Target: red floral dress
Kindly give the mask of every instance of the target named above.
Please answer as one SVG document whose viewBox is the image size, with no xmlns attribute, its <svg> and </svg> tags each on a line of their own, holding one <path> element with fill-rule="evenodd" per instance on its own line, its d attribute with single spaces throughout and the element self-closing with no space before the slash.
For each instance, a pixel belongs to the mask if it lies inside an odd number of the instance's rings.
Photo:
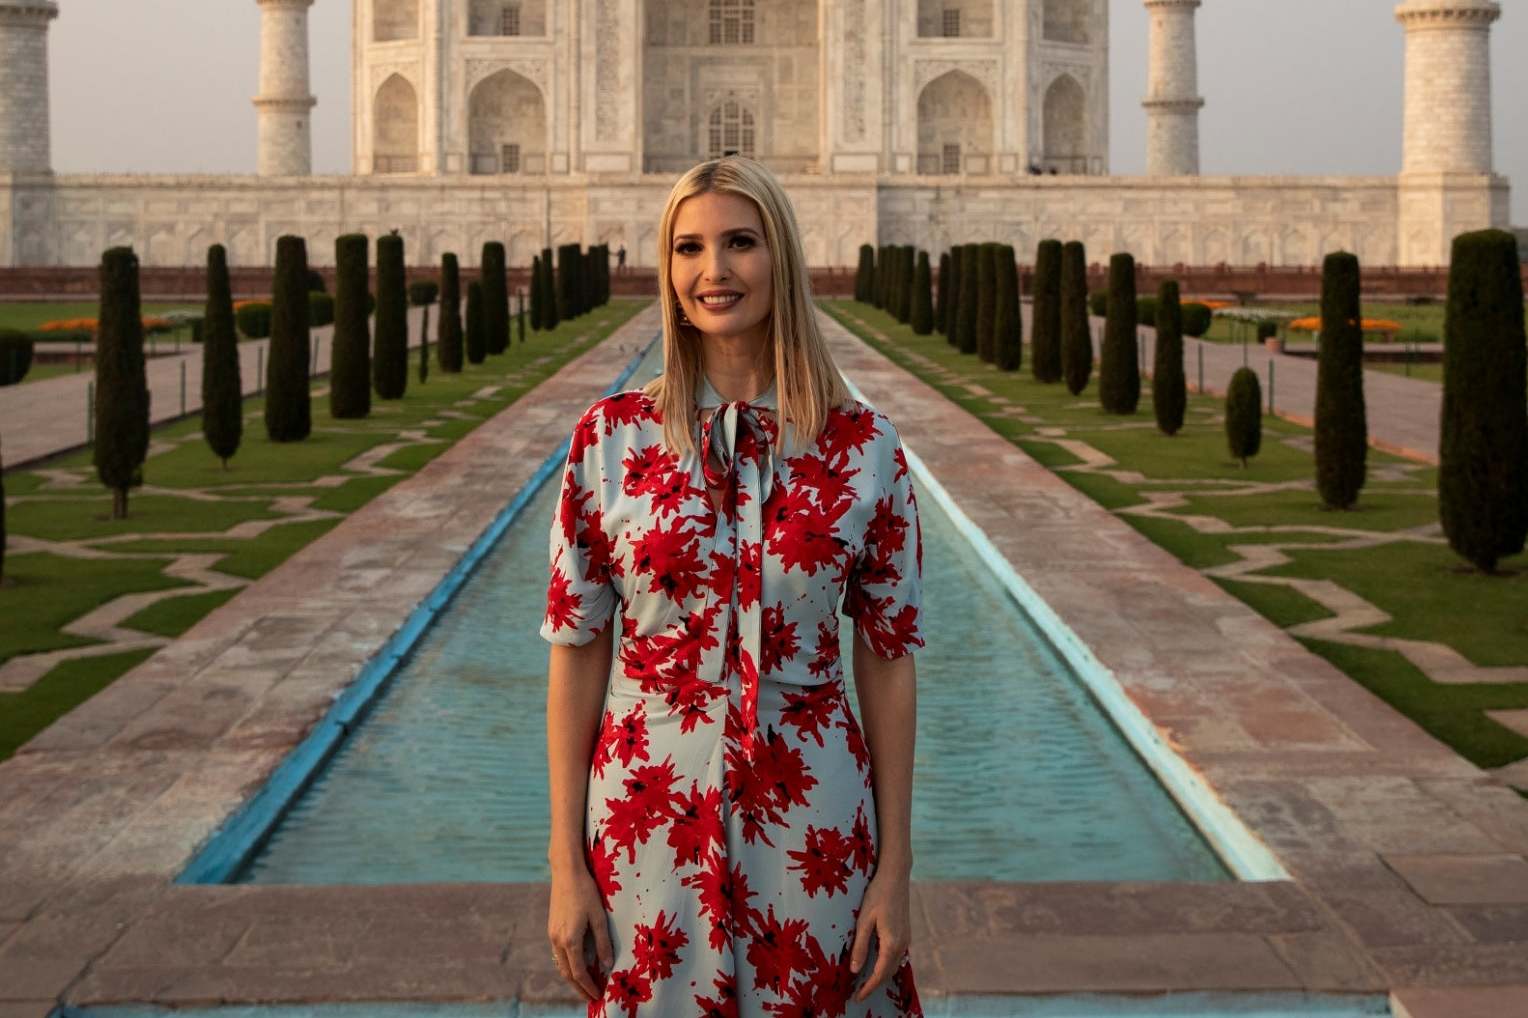
<svg viewBox="0 0 1528 1018">
<path fill-rule="evenodd" d="M 867 743 L 847 701 L 839 650 L 838 605 L 877 655 L 890 659 L 920 648 L 921 533 L 905 454 L 889 418 L 860 401 L 833 410 L 815 446 L 788 457 L 779 455 L 774 384 L 753 401 L 723 401 L 702 373 L 694 429 L 700 454 L 670 455 L 662 445 L 660 412 L 640 389 L 618 393 L 590 405 L 575 426 L 550 541 L 550 580 L 542 637 L 556 644 L 585 645 L 620 615 L 618 646 L 588 778 L 585 855 L 609 916 L 616 962 L 590 1018 L 922 1016 L 911 966 L 905 955 L 892 977 L 866 1002 L 849 1000 L 876 965 L 873 948 L 859 974 L 848 969 L 856 916 L 877 857 L 877 823 Z M 707 494 L 707 485 L 720 492 L 720 512 Z"/>
</svg>

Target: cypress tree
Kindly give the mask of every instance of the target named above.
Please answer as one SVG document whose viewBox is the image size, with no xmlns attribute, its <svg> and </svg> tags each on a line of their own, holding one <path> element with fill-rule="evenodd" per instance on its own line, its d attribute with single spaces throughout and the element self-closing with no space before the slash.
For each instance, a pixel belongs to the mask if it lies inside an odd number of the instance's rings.
<svg viewBox="0 0 1528 1018">
<path fill-rule="evenodd" d="M 975 243 L 962 245 L 961 275 L 961 287 L 957 320 L 956 348 L 964 353 L 974 353 L 976 348 L 977 320 L 979 301 L 979 245 Z"/>
<path fill-rule="evenodd" d="M 242 380 L 225 247 L 213 244 L 208 251 L 208 291 L 203 323 L 202 404 L 202 431 L 209 446 L 227 470 L 228 461 L 239 448 L 242 438 Z"/>
<path fill-rule="evenodd" d="M 919 251 L 918 256 L 913 287 L 914 295 L 914 303 L 911 321 L 913 332 L 918 335 L 930 335 L 933 331 L 933 315 L 932 284 L 929 257 L 927 251 Z"/>
<path fill-rule="evenodd" d="M 1323 267 L 1322 324 L 1318 354 L 1315 447 L 1318 492 L 1328 509 L 1350 509 L 1355 503 L 1365 480 L 1367 437 L 1362 358 L 1363 343 L 1361 319 L 1359 262 L 1356 256 L 1345 251 L 1328 254 Z"/>
<path fill-rule="evenodd" d="M 555 329 L 564 316 L 559 313 L 557 281 L 550 248 L 542 248 L 542 280 L 543 284 L 542 303 L 542 316 L 543 328 L 547 330 Z"/>
<path fill-rule="evenodd" d="M 442 263 L 439 331 L 437 338 L 437 351 L 438 365 L 443 373 L 460 373 L 463 369 L 463 331 L 460 302 L 460 282 L 458 260 L 455 254 L 447 252 L 443 256 Z"/>
<path fill-rule="evenodd" d="M 541 261 L 539 255 L 533 257 L 529 284 L 530 294 L 530 309 L 531 327 L 533 331 L 540 331 L 542 327 L 542 304 Z"/>
<path fill-rule="evenodd" d="M 1063 245 L 1059 240 L 1049 239 L 1041 242 L 1037 248 L 1032 312 L 1033 322 L 1032 356 L 1031 360 L 1033 376 L 1043 383 L 1054 383 L 1062 379 L 1060 284 Z"/>
<path fill-rule="evenodd" d="M 1155 416 L 1160 431 L 1169 436 L 1177 434 L 1184 424 L 1186 405 L 1186 388 L 1180 295 L 1178 282 L 1168 280 L 1160 284 L 1156 307 L 1156 338 L 1152 384 L 1152 396 Z"/>
<path fill-rule="evenodd" d="M 1137 410 L 1141 387 L 1137 330 L 1137 297 L 1134 257 L 1128 253 L 1116 253 L 1111 258 L 1106 320 L 1100 367 L 1100 403 L 1106 412 L 1118 414 L 1134 414 Z"/>
<path fill-rule="evenodd" d="M 951 248 L 949 253 L 951 269 L 950 284 L 947 300 L 945 328 L 946 340 L 950 345 L 959 348 L 959 326 L 960 310 L 963 291 L 965 266 L 964 261 L 964 249 L 962 245 L 956 245 Z"/>
<path fill-rule="evenodd" d="M 902 305 L 900 290 L 902 279 L 902 253 L 903 249 L 901 245 L 893 245 L 888 248 L 888 280 L 885 305 L 885 310 L 895 319 L 902 321 L 900 316 Z"/>
<path fill-rule="evenodd" d="M 509 302 L 505 246 L 500 242 L 492 241 L 484 244 L 482 255 L 482 291 L 484 336 L 486 353 L 496 355 L 504 353 L 509 343 Z"/>
<path fill-rule="evenodd" d="M 1064 245 L 1062 254 L 1060 298 L 1061 348 L 1063 372 L 1068 390 L 1074 396 L 1079 395 L 1087 387 L 1092 372 L 1093 352 L 1087 303 L 1086 256 L 1084 245 L 1078 241 L 1070 241 Z"/>
<path fill-rule="evenodd" d="M 870 244 L 862 244 L 859 249 L 859 258 L 855 283 L 855 301 L 867 304 L 870 283 L 873 273 L 874 249 Z"/>
<path fill-rule="evenodd" d="M 880 309 L 890 311 L 890 306 L 889 302 L 893 272 L 891 253 L 893 249 L 890 245 L 882 245 L 877 263 L 878 268 L 876 297 L 875 306 Z"/>
<path fill-rule="evenodd" d="M 946 250 L 940 256 L 937 284 L 937 291 L 934 312 L 934 329 L 941 334 L 947 334 L 948 291 L 950 279 L 951 254 Z"/>
<path fill-rule="evenodd" d="M 1438 490 L 1441 522 L 1451 549 L 1486 573 L 1495 573 L 1499 559 L 1522 552 L 1528 532 L 1528 429 L 1525 412 L 1528 341 L 1525 337 L 1521 272 L 1514 235 L 1497 229 L 1463 233 L 1453 240 L 1444 333 L 1444 379 Z"/>
<path fill-rule="evenodd" d="M 6 503 L 3 476 L 3 455 L 0 455 L 0 583 L 4 578 L 4 564 L 6 545 L 5 507 Z"/>
<path fill-rule="evenodd" d="M 1019 278 L 1015 249 L 1010 245 L 1003 244 L 998 247 L 998 279 L 995 315 L 996 349 L 996 365 L 1004 371 L 1016 371 L 1022 364 L 1023 327 L 1020 301 Z"/>
<path fill-rule="evenodd" d="M 980 244 L 978 251 L 978 295 L 976 329 L 976 351 L 980 359 L 988 363 L 994 363 L 996 359 L 996 308 L 998 281 L 997 244 L 990 242 Z"/>
<path fill-rule="evenodd" d="M 916 279 L 918 248 L 914 245 L 905 245 L 903 249 L 902 280 L 901 298 L 904 324 L 911 324 L 916 301 Z"/>
<path fill-rule="evenodd" d="M 369 287 L 368 238 L 361 234 L 347 234 L 336 239 L 336 273 L 335 322 L 330 379 L 330 413 L 336 419 L 365 417 L 369 414 L 371 393 L 370 336 L 368 305 Z"/>
<path fill-rule="evenodd" d="M 144 361 L 138 259 L 130 247 L 117 247 L 105 251 L 100 270 L 100 302 L 96 343 L 95 423 L 93 461 L 102 484 L 113 491 L 112 519 L 127 518 L 129 488 L 142 485 L 142 469 L 148 446 L 150 411 Z M 306 310 L 306 292 L 302 292 L 302 306 Z"/>
<path fill-rule="evenodd" d="M 408 288 L 409 304 L 422 308 L 421 319 L 421 342 L 419 348 L 419 382 L 424 383 L 428 379 L 430 340 L 429 342 L 430 307 L 435 301 L 439 292 L 439 284 L 433 281 L 425 280 L 410 284 Z"/>
<path fill-rule="evenodd" d="M 1249 367 L 1241 367 L 1233 374 L 1227 396 L 1225 416 L 1225 427 L 1231 456 L 1240 461 L 1243 468 L 1247 467 L 1247 460 L 1259 453 L 1261 441 L 1261 395 L 1258 375 Z"/>
<path fill-rule="evenodd" d="M 484 304 L 484 287 L 481 281 L 473 281 L 468 284 L 466 307 L 465 332 L 466 356 L 468 362 L 475 365 L 483 363 L 486 357 L 486 342 L 487 316 Z"/>
<path fill-rule="evenodd" d="M 377 396 L 385 400 L 402 398 L 406 394 L 408 375 L 408 340 L 407 295 L 404 239 L 396 233 L 377 238 L 377 285 L 375 334 L 373 338 L 373 380 Z"/>
<path fill-rule="evenodd" d="M 526 304 L 524 291 L 522 290 L 517 293 L 518 301 L 518 312 L 515 317 L 517 324 L 519 338 L 519 342 L 523 344 L 525 341 L 526 325 Z"/>
<path fill-rule="evenodd" d="M 568 320 L 576 316 L 574 289 L 576 276 L 573 261 L 572 245 L 565 244 L 560 246 L 557 253 L 556 270 L 556 289 L 555 298 L 558 320 Z"/>
<path fill-rule="evenodd" d="M 305 240 L 299 236 L 287 235 L 278 238 L 272 298 L 272 330 L 267 361 L 267 382 L 264 419 L 268 437 L 271 442 L 303 441 L 310 433 L 311 427 L 309 306 L 306 287 L 307 265 Z"/>
</svg>

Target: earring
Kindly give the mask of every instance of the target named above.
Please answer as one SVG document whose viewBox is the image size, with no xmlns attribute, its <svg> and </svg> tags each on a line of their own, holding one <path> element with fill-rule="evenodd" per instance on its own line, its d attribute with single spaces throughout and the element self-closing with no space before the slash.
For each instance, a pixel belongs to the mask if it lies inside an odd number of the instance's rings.
<svg viewBox="0 0 1528 1018">
<path fill-rule="evenodd" d="M 682 304 L 676 302 L 676 310 L 679 324 L 683 326 L 689 326 L 692 324 L 685 314 Z"/>
</svg>

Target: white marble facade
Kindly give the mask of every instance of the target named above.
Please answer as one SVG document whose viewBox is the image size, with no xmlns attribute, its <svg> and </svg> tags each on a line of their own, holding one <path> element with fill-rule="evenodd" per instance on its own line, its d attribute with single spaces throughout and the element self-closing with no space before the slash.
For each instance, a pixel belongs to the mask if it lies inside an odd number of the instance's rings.
<svg viewBox="0 0 1528 1018">
<path fill-rule="evenodd" d="M 1042 237 L 1082 238 L 1093 261 L 1125 249 L 1147 264 L 1313 265 L 1330 249 L 1347 248 L 1371 265 L 1442 265 L 1455 232 L 1507 222 L 1508 183 L 1490 170 L 1488 71 L 1455 69 L 1446 86 L 1430 87 L 1443 56 L 1486 62 L 1485 31 L 1498 12 L 1492 0 L 1406 0 L 1399 10 L 1408 40 L 1406 168 L 1393 177 L 1222 177 L 1197 175 L 1197 131 L 1175 122 L 1169 165 L 1146 177 L 1109 176 L 1107 0 L 353 0 L 353 173 L 320 177 L 266 165 L 249 176 L 54 175 L 36 161 L 37 146 L 0 153 L 0 265 L 94 265 L 107 245 L 132 243 L 148 265 L 200 265 L 211 242 L 225 243 L 235 264 L 269 264 L 280 234 L 305 234 L 314 263 L 330 264 L 337 234 L 400 230 L 412 264 L 435 264 L 446 250 L 475 265 L 483 240 L 504 240 L 516 265 L 546 246 L 575 242 L 626 247 L 631 265 L 654 265 L 659 212 L 674 178 L 695 161 L 728 150 L 748 152 L 774 168 L 796 203 L 811 265 L 854 266 L 860 243 L 914 243 L 935 251 L 953 242 L 1003 239 L 1027 254 Z M 311 0 L 255 0 L 268 10 L 261 94 L 282 117 L 306 115 L 307 67 L 264 66 L 306 59 L 295 25 Z M 1198 114 L 1190 25 L 1198 0 L 1144 0 L 1176 20 L 1153 41 L 1153 101 L 1172 119 Z M 43 81 L 39 35 L 53 0 L 0 0 L 27 13 L 0 23 L 0 51 L 23 56 L 8 73 L 14 81 Z M 282 166 L 303 166 L 302 139 L 281 153 Z"/>
</svg>

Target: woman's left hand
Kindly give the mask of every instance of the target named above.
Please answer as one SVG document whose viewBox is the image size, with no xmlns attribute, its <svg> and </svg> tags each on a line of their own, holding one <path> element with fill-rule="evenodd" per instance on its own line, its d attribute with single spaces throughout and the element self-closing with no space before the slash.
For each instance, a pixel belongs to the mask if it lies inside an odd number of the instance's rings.
<svg viewBox="0 0 1528 1018">
<path fill-rule="evenodd" d="M 874 971 L 852 999 L 857 1002 L 865 1000 L 896 972 L 910 943 L 910 878 L 906 871 L 878 869 L 867 885 L 858 915 L 851 953 L 851 971 L 857 974 L 866 962 L 872 931 L 877 941 L 877 959 Z"/>
</svg>

